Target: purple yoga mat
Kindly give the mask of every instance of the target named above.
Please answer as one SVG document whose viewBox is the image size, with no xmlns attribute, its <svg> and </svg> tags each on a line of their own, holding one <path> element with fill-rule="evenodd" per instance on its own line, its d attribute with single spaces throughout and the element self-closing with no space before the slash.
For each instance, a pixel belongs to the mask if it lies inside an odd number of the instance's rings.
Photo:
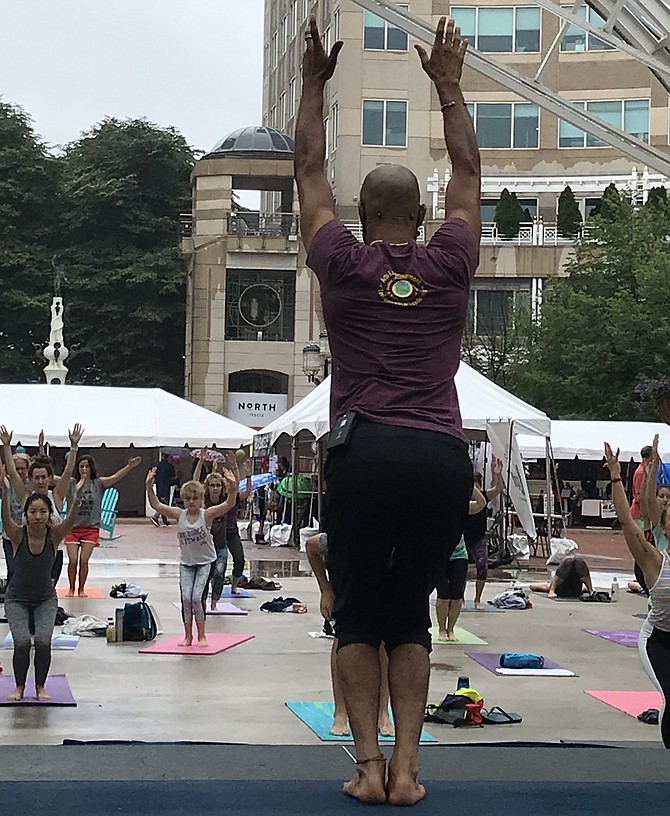
<svg viewBox="0 0 670 816">
<path fill-rule="evenodd" d="M 586 632 L 629 648 L 637 648 L 638 644 L 639 630 L 609 630 L 585 629 Z"/>
<path fill-rule="evenodd" d="M 27 705 L 50 706 L 76 706 L 77 704 L 73 696 L 65 674 L 50 675 L 47 679 L 45 689 L 52 699 L 48 701 L 37 701 L 33 676 L 27 679 L 24 697 L 22 701 L 10 701 L 6 698 L 15 690 L 15 681 L 13 676 L 2 674 L 0 678 L 0 705 L 11 705 L 16 706 Z"/>
<path fill-rule="evenodd" d="M 500 667 L 500 661 L 501 653 L 466 652 L 467 655 L 492 673 L 497 674 L 496 669 Z M 545 658 L 544 665 L 544 669 L 550 669 L 563 668 L 554 662 Z"/>
</svg>

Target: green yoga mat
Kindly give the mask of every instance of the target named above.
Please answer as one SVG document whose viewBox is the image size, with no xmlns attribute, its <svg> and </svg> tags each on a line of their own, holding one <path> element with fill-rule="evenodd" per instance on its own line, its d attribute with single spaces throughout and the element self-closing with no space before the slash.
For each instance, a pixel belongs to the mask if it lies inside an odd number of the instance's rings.
<svg viewBox="0 0 670 816">
<path fill-rule="evenodd" d="M 337 736 L 329 733 L 333 721 L 334 705 L 332 701 L 291 701 L 285 703 L 288 708 L 323 741 L 340 742 L 353 742 L 353 738 L 349 736 Z M 420 738 L 420 743 L 434 743 L 438 740 L 423 729 Z M 394 743 L 396 738 L 379 735 L 379 743 Z"/>
<path fill-rule="evenodd" d="M 487 642 L 463 628 L 456 626 L 454 631 L 458 639 L 455 641 L 448 641 L 438 640 L 439 631 L 438 627 L 433 627 L 429 630 L 433 641 L 433 645 L 488 645 Z"/>
</svg>

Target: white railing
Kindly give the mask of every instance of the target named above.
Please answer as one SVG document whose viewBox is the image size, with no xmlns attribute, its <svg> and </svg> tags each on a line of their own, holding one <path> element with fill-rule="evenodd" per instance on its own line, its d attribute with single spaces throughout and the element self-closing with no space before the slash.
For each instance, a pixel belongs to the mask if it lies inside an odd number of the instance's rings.
<svg viewBox="0 0 670 816">
<path fill-rule="evenodd" d="M 530 223 L 521 224 L 517 236 L 511 237 L 501 235 L 495 222 L 484 222 L 482 226 L 481 243 L 498 245 L 505 244 L 524 246 L 546 246 L 569 245 L 575 242 L 575 238 L 561 236 L 557 224 L 546 224 L 541 220 L 537 220 Z"/>
</svg>

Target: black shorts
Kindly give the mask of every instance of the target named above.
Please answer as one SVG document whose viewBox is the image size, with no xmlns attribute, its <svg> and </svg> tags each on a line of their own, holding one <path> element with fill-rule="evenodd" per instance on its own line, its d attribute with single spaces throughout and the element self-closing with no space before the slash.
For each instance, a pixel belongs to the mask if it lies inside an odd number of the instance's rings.
<svg viewBox="0 0 670 816">
<path fill-rule="evenodd" d="M 441 570 L 438 576 L 437 587 L 437 597 L 441 600 L 463 600 L 467 581 L 469 563 L 467 559 L 458 558 L 454 560 L 449 560 Z"/>
<path fill-rule="evenodd" d="M 339 649 L 351 643 L 363 643 L 378 648 L 383 640 L 389 652 L 400 644 L 417 643 L 431 650 L 429 596 L 435 586 L 441 565 L 450 557 L 461 536 L 472 490 L 472 469 L 465 442 L 447 434 L 367 422 L 360 419 L 347 446 L 330 450 L 325 468 L 327 486 L 324 529 L 328 532 L 328 569 L 337 587 L 334 608 Z M 426 488 L 438 484 L 445 501 L 435 502 L 434 492 Z"/>
</svg>

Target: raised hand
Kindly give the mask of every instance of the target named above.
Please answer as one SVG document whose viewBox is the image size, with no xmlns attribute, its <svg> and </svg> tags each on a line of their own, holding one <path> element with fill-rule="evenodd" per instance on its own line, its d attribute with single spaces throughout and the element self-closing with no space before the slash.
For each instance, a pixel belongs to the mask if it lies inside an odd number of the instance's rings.
<svg viewBox="0 0 670 816">
<path fill-rule="evenodd" d="M 145 483 L 147 487 L 153 486 L 155 479 L 157 468 L 153 467 L 148 471 Z"/>
<path fill-rule="evenodd" d="M 495 478 L 498 478 L 502 477 L 503 469 L 503 464 L 502 459 L 494 458 L 492 464 L 492 471 Z"/>
<path fill-rule="evenodd" d="M 127 465 L 130 469 L 133 469 L 138 466 L 141 462 L 142 461 L 140 456 L 135 456 L 137 457 L 133 457 L 128 460 Z"/>
<path fill-rule="evenodd" d="M 617 447 L 616 453 L 613 452 L 609 443 L 605 442 L 604 447 L 605 461 L 604 466 L 608 468 L 610 473 L 610 478 L 620 478 L 620 464 L 618 459 L 620 451 Z"/>
<path fill-rule="evenodd" d="M 43 452 L 45 445 L 45 436 L 44 431 L 45 430 L 41 429 L 38 438 L 38 449 Z"/>
<path fill-rule="evenodd" d="M 244 461 L 245 475 L 249 478 L 252 474 L 252 463 L 251 459 L 248 459 Z"/>
<path fill-rule="evenodd" d="M 335 42 L 328 56 L 325 52 L 319 31 L 315 14 L 311 15 L 305 35 L 306 49 L 303 58 L 303 84 L 315 86 L 322 90 L 328 80 L 333 76 L 337 63 L 338 56 L 344 44 L 342 41 Z"/>
<path fill-rule="evenodd" d="M 4 445 L 11 445 L 11 443 L 13 432 L 7 430 L 5 426 L 1 424 L 0 429 L 0 442 Z"/>
<path fill-rule="evenodd" d="M 68 430 L 69 439 L 73 448 L 77 448 L 83 435 L 84 429 L 79 423 L 75 423 L 73 430 Z"/>
<path fill-rule="evenodd" d="M 653 465 L 657 468 L 660 463 L 660 457 L 658 452 L 659 436 L 657 433 L 654 437 L 651 447 L 652 448 L 652 452 L 650 460 Z"/>
<path fill-rule="evenodd" d="M 199 460 L 203 463 L 207 461 L 209 450 L 207 446 L 205 446 L 200 449 Z"/>
<path fill-rule="evenodd" d="M 441 17 L 437 25 L 436 34 L 430 57 L 421 45 L 415 45 L 424 70 L 434 83 L 438 91 L 460 82 L 465 55 L 468 45 L 468 41 L 461 38 L 461 29 L 455 25 L 454 20 Z"/>
<path fill-rule="evenodd" d="M 230 495 L 231 492 L 237 492 L 238 486 L 237 480 L 232 471 L 225 467 L 223 469 L 223 478 L 226 483 L 227 491 Z"/>
</svg>

